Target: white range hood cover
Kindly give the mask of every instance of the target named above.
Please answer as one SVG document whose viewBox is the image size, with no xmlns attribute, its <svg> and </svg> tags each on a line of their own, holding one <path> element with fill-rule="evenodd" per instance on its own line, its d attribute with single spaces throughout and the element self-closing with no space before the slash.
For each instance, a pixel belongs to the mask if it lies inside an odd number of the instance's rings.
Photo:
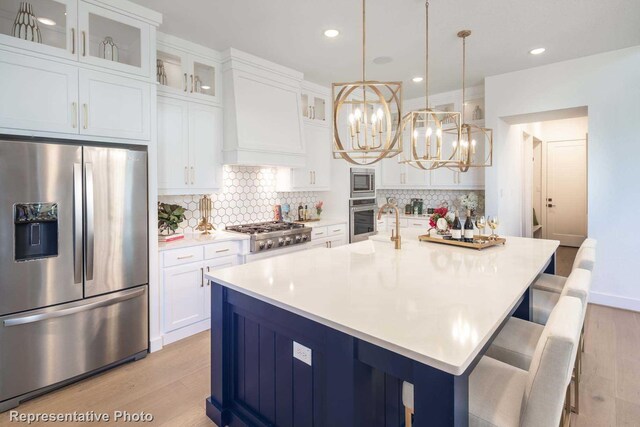
<svg viewBox="0 0 640 427">
<path fill-rule="evenodd" d="M 224 164 L 285 166 L 286 167 L 305 167 L 305 150 L 301 101 L 301 85 L 303 74 L 234 49 L 229 49 L 223 56 L 223 70 L 224 110 Z"/>
</svg>

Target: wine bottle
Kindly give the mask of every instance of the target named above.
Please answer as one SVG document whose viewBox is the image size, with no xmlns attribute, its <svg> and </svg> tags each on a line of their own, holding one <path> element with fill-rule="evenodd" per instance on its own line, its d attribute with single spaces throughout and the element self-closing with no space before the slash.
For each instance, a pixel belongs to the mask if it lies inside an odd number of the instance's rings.
<svg viewBox="0 0 640 427">
<path fill-rule="evenodd" d="M 462 233 L 462 226 L 459 217 L 459 213 L 457 209 L 456 208 L 454 221 L 452 226 L 451 235 L 452 240 L 462 241 L 463 240 Z"/>
<path fill-rule="evenodd" d="M 310 215 L 309 214 L 308 205 L 305 204 L 304 209 L 304 216 L 305 220 L 309 220 Z"/>
<path fill-rule="evenodd" d="M 474 228 L 473 223 L 471 219 L 471 214 L 470 210 L 467 210 L 466 216 L 466 220 L 464 226 L 464 241 L 466 242 L 473 243 L 474 237 Z"/>
<path fill-rule="evenodd" d="M 303 209 L 304 209 L 301 202 L 300 205 L 298 207 L 298 221 L 302 221 L 304 220 L 303 213 Z"/>
</svg>

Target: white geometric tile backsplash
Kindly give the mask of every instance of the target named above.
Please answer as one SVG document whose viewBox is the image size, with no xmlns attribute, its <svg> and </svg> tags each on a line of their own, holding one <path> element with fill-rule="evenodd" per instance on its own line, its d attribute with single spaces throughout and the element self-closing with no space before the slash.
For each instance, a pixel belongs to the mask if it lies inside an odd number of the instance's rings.
<svg viewBox="0 0 640 427">
<path fill-rule="evenodd" d="M 224 229 L 224 226 L 273 220 L 273 206 L 277 204 L 290 203 L 313 205 L 321 198 L 319 192 L 301 192 L 279 193 L 275 191 L 276 183 L 276 168 L 264 167 L 232 166 L 224 166 L 223 173 L 223 183 L 221 191 L 211 195 L 213 203 L 213 222 L 217 229 Z M 203 195 L 186 195 L 182 196 L 159 196 L 159 202 L 177 204 L 186 208 L 185 220 L 180 226 L 178 232 L 192 233 L 200 220 L 199 201 Z"/>
</svg>

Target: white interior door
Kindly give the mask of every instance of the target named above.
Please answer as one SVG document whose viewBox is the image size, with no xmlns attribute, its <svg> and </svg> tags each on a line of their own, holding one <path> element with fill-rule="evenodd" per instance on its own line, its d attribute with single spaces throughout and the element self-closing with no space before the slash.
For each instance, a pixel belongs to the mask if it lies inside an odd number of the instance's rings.
<svg viewBox="0 0 640 427">
<path fill-rule="evenodd" d="M 547 142 L 547 185 L 546 200 L 547 225 L 548 229 L 547 238 L 561 241 L 561 245 L 577 247 L 583 242 L 587 234 L 587 161 L 586 140 L 576 140 L 572 141 Z"/>
</svg>

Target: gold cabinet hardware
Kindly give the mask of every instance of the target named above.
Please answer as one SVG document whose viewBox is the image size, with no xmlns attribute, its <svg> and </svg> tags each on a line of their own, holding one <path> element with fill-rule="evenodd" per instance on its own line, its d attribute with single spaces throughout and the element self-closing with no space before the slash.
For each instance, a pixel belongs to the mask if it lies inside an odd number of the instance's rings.
<svg viewBox="0 0 640 427">
<path fill-rule="evenodd" d="M 200 268 L 201 272 L 201 287 L 204 287 L 204 268 L 202 267 Z"/>
<path fill-rule="evenodd" d="M 88 104 L 84 103 L 83 106 L 84 119 L 83 126 L 84 129 L 88 129 Z"/>
<path fill-rule="evenodd" d="M 184 73 L 184 92 L 187 92 L 187 73 Z"/>
<path fill-rule="evenodd" d="M 86 56 L 86 32 L 84 31 L 82 31 L 82 56 Z"/>
<path fill-rule="evenodd" d="M 72 104 L 73 115 L 72 120 L 72 128 L 77 128 L 78 124 L 78 115 L 77 104 L 78 103 L 74 102 Z"/>
<path fill-rule="evenodd" d="M 228 249 L 223 249 L 221 250 L 216 250 L 216 253 L 222 253 L 227 252 L 230 250 Z"/>
<path fill-rule="evenodd" d="M 72 49 L 71 48 L 72 54 L 75 54 L 76 52 L 76 51 L 75 47 L 76 43 L 75 29 L 73 26 L 71 29 L 71 39 L 72 45 L 71 43 Z"/>
<path fill-rule="evenodd" d="M 183 256 L 178 256 L 177 259 L 180 260 L 186 259 L 193 258 L 193 254 L 189 255 Z"/>
</svg>

